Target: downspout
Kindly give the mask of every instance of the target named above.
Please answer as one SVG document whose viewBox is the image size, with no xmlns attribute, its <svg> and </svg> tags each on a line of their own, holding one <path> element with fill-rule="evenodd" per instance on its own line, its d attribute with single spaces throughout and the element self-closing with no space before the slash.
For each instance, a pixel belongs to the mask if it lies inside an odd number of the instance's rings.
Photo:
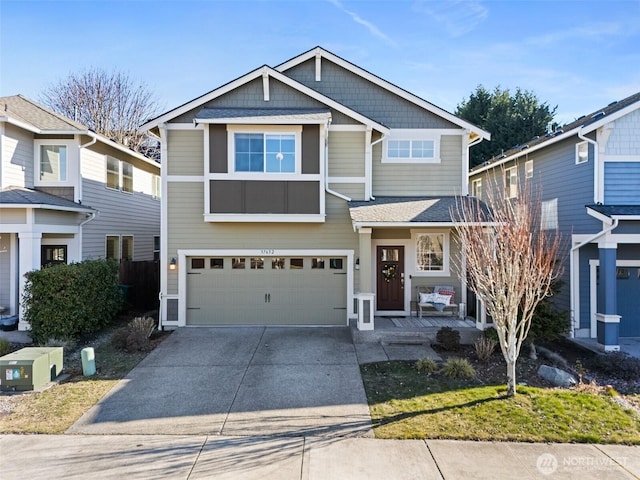
<svg viewBox="0 0 640 480">
<path fill-rule="evenodd" d="M 574 274 L 574 254 L 581 248 L 602 236 L 607 234 L 617 228 L 619 220 L 614 217 L 612 224 L 607 228 L 603 230 L 577 245 L 571 248 L 570 253 L 570 278 L 572 281 Z M 575 312 L 575 282 L 571 281 L 571 307 L 571 312 Z M 575 332 L 576 320 L 579 322 L 580 319 L 575 319 L 575 317 L 571 325 L 570 338 L 575 338 Z"/>
<path fill-rule="evenodd" d="M 383 141 L 387 136 L 386 134 L 382 133 L 380 138 L 370 144 L 371 152 L 371 174 L 367 180 L 368 184 L 368 189 L 370 193 L 370 200 L 375 200 L 375 196 L 373 196 L 372 182 L 373 176 L 373 146 Z"/>
<path fill-rule="evenodd" d="M 599 147 L 597 142 L 584 136 L 582 132 L 583 126 L 581 126 L 577 133 L 578 138 L 594 146 L 594 203 L 602 202 L 598 195 L 600 178 L 599 169 L 600 168 L 599 161 L 598 149 Z"/>
<path fill-rule="evenodd" d="M 335 196 L 348 202 L 351 201 L 351 198 L 344 195 L 329 188 L 328 173 L 329 173 L 328 156 L 329 154 L 328 145 L 329 127 L 331 123 L 331 118 L 328 118 L 325 124 L 325 137 L 324 148 L 325 182 L 325 191 L 330 194 Z"/>
</svg>

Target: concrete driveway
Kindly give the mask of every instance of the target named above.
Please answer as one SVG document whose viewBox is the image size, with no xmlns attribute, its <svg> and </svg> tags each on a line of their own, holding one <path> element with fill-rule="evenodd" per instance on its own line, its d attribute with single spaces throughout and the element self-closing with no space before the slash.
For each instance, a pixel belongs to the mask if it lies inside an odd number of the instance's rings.
<svg viewBox="0 0 640 480">
<path fill-rule="evenodd" d="M 371 420 L 353 343 L 348 328 L 288 328 L 268 327 L 222 328 L 182 328 L 177 330 L 147 357 L 123 380 L 73 425 L 67 433 L 98 434 L 191 434 L 242 436 L 286 435 L 297 436 L 372 436 Z"/>
</svg>

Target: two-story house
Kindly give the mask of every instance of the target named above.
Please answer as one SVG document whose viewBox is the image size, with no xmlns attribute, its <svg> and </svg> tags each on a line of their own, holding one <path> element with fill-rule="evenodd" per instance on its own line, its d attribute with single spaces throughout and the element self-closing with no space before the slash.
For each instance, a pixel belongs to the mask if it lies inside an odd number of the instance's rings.
<svg viewBox="0 0 640 480">
<path fill-rule="evenodd" d="M 161 308 L 162 326 L 170 328 L 188 325 L 344 325 L 357 314 L 362 328 L 373 328 L 373 314 L 409 315 L 415 285 L 454 286 L 456 302 L 465 302 L 466 290 L 453 269 L 453 259 L 459 250 L 449 209 L 467 198 L 468 148 L 490 134 L 318 46 L 276 67 L 262 66 L 152 120 L 143 126 L 161 138 L 162 177 Z"/>
<path fill-rule="evenodd" d="M 0 303 L 4 308 L 3 315 L 19 315 L 26 272 L 56 263 L 70 263 L 95 258 L 108 258 L 130 260 L 152 260 L 159 257 L 160 227 L 160 164 L 90 130 L 86 126 L 53 112 L 21 95 L 0 98 Z M 28 326 L 21 320 L 18 328 L 27 330 Z"/>
<path fill-rule="evenodd" d="M 562 258 L 564 287 L 554 299 L 558 308 L 572 312 L 571 336 L 595 339 L 605 351 L 619 350 L 619 337 L 640 337 L 640 92 L 596 111 L 560 128 L 550 129 L 546 136 L 535 138 L 474 169 L 469 176 L 472 194 L 482 198 L 484 190 L 496 185 L 504 190 L 505 198 L 516 198 L 525 181 L 541 195 L 541 228 L 559 229 L 566 243 Z"/>
</svg>

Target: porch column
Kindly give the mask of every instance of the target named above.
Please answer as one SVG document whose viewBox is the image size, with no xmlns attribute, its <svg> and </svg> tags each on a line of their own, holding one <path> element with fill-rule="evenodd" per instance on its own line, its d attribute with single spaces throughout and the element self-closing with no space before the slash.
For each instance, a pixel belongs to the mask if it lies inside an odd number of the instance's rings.
<svg viewBox="0 0 640 480">
<path fill-rule="evenodd" d="M 358 259 L 359 273 L 359 293 L 355 295 L 358 305 L 358 309 L 357 326 L 359 330 L 374 330 L 374 317 L 373 313 L 375 308 L 374 301 L 375 296 L 372 285 L 372 251 L 371 240 L 372 228 L 361 228 L 358 229 L 359 237 L 359 255 Z"/>
<path fill-rule="evenodd" d="M 599 246 L 599 276 L 600 278 L 598 292 L 596 320 L 597 320 L 597 340 L 599 345 L 606 351 L 619 351 L 619 327 L 620 317 L 617 313 L 617 271 L 616 267 L 617 253 L 617 244 L 606 243 Z"/>
<path fill-rule="evenodd" d="M 19 275 L 18 279 L 19 287 L 19 320 L 18 327 L 20 331 L 29 330 L 30 326 L 23 318 L 23 313 L 22 301 L 26 279 L 24 275 L 30 271 L 40 269 L 41 261 L 41 244 L 42 234 L 34 232 L 23 232 L 18 234 L 19 242 L 18 241 L 19 255 Z"/>
</svg>

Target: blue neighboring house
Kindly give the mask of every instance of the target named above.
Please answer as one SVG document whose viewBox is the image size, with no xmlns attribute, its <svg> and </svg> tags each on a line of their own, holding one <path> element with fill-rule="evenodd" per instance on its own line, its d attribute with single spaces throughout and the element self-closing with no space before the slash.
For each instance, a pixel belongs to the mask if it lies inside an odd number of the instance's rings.
<svg viewBox="0 0 640 480">
<path fill-rule="evenodd" d="M 525 180 L 536 188 L 541 187 L 541 222 L 543 228 L 558 228 L 566 239 L 563 254 L 564 287 L 554 300 L 558 307 L 571 312 L 571 333 L 572 337 L 597 339 L 600 348 L 606 351 L 618 351 L 620 337 L 640 337 L 640 93 L 610 104 L 569 124 L 552 129 L 544 136 L 534 138 L 475 168 L 469 174 L 470 193 L 481 199 L 491 184 L 504 188 L 506 198 L 516 198 Z"/>
</svg>

